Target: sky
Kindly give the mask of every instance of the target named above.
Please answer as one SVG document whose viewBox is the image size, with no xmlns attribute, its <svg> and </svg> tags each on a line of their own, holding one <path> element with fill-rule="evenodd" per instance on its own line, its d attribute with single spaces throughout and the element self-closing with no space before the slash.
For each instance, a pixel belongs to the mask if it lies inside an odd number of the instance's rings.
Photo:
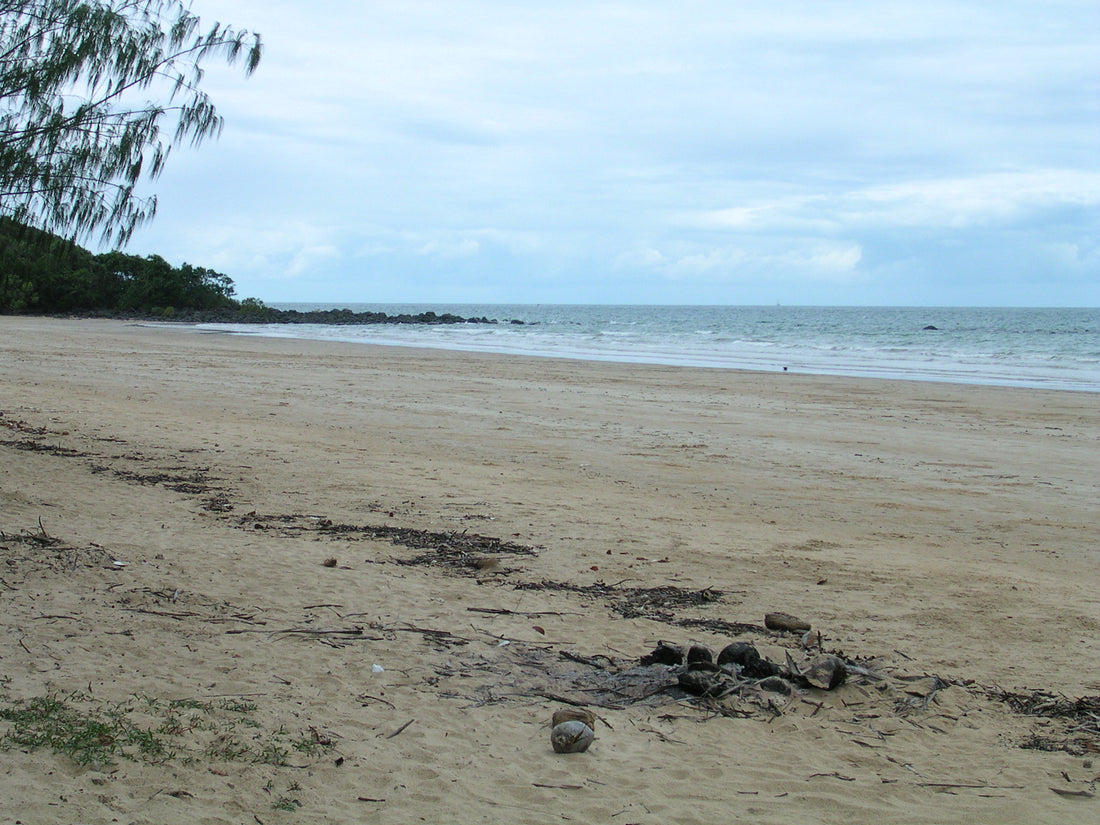
<svg viewBox="0 0 1100 825">
<path fill-rule="evenodd" d="M 1100 306 L 1100 2 L 979 2 L 927 0 L 750 1 L 386 0 L 194 0 L 191 9 L 207 23 L 218 21 L 262 33 L 266 53 L 254 76 L 210 62 L 203 83 L 226 123 L 219 140 L 173 150 L 166 173 L 151 186 L 159 202 L 157 218 L 135 234 L 126 251 L 214 268 L 235 280 L 238 295 L 268 302 Z"/>
</svg>

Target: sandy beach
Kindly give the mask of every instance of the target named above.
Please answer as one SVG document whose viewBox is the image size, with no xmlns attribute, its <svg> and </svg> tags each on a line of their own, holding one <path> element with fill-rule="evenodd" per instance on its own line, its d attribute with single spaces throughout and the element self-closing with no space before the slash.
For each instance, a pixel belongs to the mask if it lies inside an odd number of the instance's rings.
<svg viewBox="0 0 1100 825">
<path fill-rule="evenodd" d="M 1 821 L 15 823 L 566 822 L 655 823 L 1074 823 L 1100 820 L 1100 744 L 1087 714 L 1066 711 L 1072 700 L 1100 695 L 1100 398 L 1097 394 L 557 360 L 237 336 L 123 322 L 0 317 L 0 699 Z M 820 648 L 854 666 L 845 684 L 830 691 L 796 684 L 791 696 L 747 687 L 725 698 L 690 696 L 677 687 L 678 668 L 637 665 L 661 640 L 718 650 L 743 639 L 780 666 L 809 659 L 799 634 L 764 629 L 771 610 L 805 618 L 822 637 Z M 584 754 L 555 754 L 550 747 L 550 714 L 578 703 L 598 714 L 595 744 Z M 105 723 L 89 750 L 56 751 L 88 719 Z M 42 732 L 50 712 L 66 724 Z"/>
</svg>

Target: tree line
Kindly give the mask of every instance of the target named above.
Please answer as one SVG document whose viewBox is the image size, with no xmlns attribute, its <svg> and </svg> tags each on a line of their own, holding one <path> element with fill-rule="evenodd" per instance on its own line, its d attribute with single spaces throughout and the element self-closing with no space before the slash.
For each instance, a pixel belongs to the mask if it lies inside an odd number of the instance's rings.
<svg viewBox="0 0 1100 825">
<path fill-rule="evenodd" d="M 0 218 L 0 312 L 8 314 L 111 313 L 172 317 L 184 310 L 240 309 L 241 304 L 234 297 L 235 288 L 231 278 L 214 270 L 185 263 L 177 267 L 156 255 L 142 257 L 115 251 L 96 255 L 66 238 L 21 224 L 9 218 Z"/>
<path fill-rule="evenodd" d="M 254 298 L 236 299 L 233 279 L 214 270 L 185 263 L 177 268 L 156 254 L 142 257 L 115 251 L 96 255 L 66 238 L 0 216 L 0 314 L 79 315 L 232 323 L 419 324 L 498 323 L 485 317 L 467 318 L 447 313 L 426 312 L 414 314 L 388 315 L 382 312 L 354 312 L 349 309 L 305 311 L 276 309 Z"/>
</svg>

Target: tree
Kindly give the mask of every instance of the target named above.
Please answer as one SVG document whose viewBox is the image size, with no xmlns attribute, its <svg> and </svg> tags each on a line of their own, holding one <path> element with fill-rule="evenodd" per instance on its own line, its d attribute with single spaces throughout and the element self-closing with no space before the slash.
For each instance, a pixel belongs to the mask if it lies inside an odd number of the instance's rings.
<svg viewBox="0 0 1100 825">
<path fill-rule="evenodd" d="M 136 227 L 154 217 L 156 196 L 140 196 L 134 189 L 143 176 L 154 180 L 163 170 L 172 146 L 188 140 L 192 146 L 220 133 L 223 123 L 208 95 L 198 88 L 204 74 L 199 64 L 206 58 L 221 58 L 231 65 L 243 59 L 245 74 L 252 74 L 263 51 L 258 35 L 216 24 L 204 31 L 197 16 L 178 0 L 0 0 L 0 215 L 76 238 L 99 232 L 103 242 L 125 243 Z M 163 102 L 142 100 L 154 88 Z M 168 119 L 170 137 L 161 131 Z"/>
</svg>

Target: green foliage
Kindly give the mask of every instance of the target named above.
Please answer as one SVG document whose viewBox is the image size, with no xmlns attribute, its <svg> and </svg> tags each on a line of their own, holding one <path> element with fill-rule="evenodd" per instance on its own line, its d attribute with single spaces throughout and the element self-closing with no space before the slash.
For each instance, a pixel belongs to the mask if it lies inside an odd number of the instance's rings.
<svg viewBox="0 0 1100 825">
<path fill-rule="evenodd" d="M 66 695 L 50 694 L 0 705 L 0 749 L 34 749 L 49 748 L 81 765 L 112 765 L 119 759 L 160 762 L 176 759 L 192 761 L 202 758 L 283 766 L 288 764 L 291 750 L 314 758 L 333 749 L 332 741 L 312 730 L 293 735 L 283 727 L 265 732 L 251 716 L 258 709 L 254 703 L 234 700 L 206 701 L 186 699 L 165 702 L 154 697 L 134 695 L 122 703 L 106 703 L 86 693 L 78 692 Z"/>
<path fill-rule="evenodd" d="M 0 218 L 0 313 L 40 313 L 113 311 L 173 318 L 181 311 L 235 308 L 234 285 L 228 276 L 208 269 L 187 264 L 175 268 L 158 255 L 142 257 L 117 252 L 95 255 L 71 242 L 50 233 L 22 226 L 9 219 Z"/>
<path fill-rule="evenodd" d="M 134 193 L 141 177 L 156 178 L 162 171 L 173 146 L 185 141 L 194 146 L 219 133 L 223 123 L 209 97 L 200 88 L 202 60 L 213 56 L 232 64 L 242 59 L 249 75 L 261 59 L 260 37 L 216 23 L 206 31 L 181 0 L 0 0 L 0 215 L 79 237 L 98 231 L 104 241 L 125 242 L 137 226 L 153 217 L 157 200 Z M 149 93 L 159 96 L 161 102 L 149 102 Z M 170 138 L 161 131 L 169 124 Z"/>
</svg>

